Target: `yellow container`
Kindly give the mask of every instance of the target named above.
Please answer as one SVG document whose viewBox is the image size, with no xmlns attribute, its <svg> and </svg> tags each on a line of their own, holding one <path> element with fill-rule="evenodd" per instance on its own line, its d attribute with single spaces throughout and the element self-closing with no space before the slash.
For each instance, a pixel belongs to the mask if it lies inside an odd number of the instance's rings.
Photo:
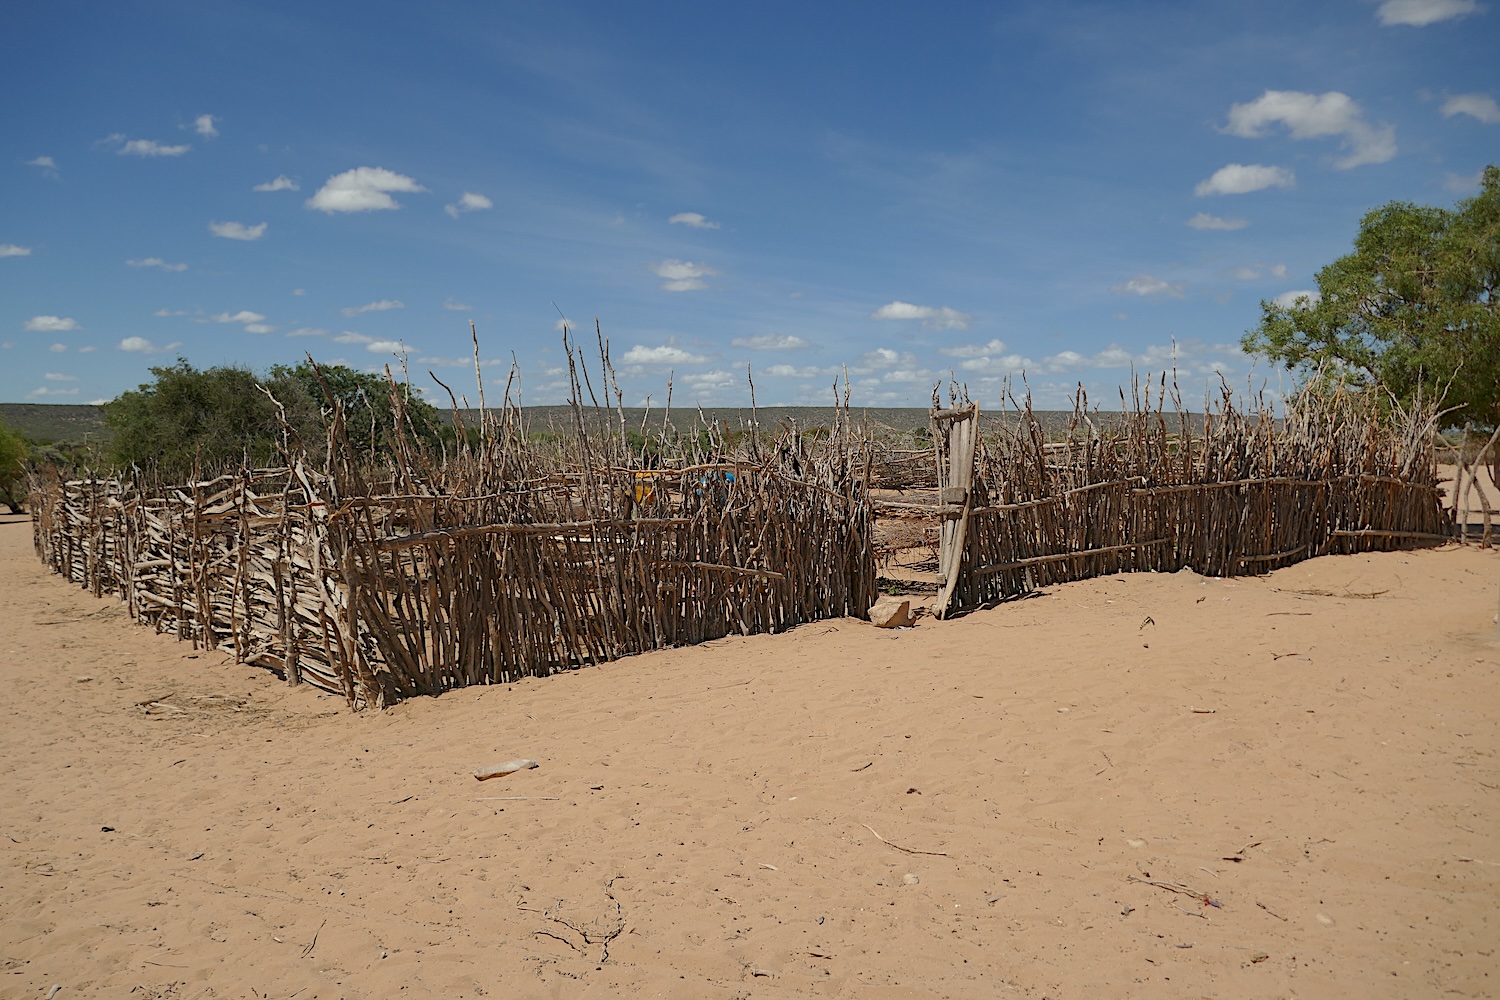
<svg viewBox="0 0 1500 1000">
<path fill-rule="evenodd" d="M 655 498 L 658 473 L 649 471 L 637 471 L 633 473 L 636 480 L 633 493 L 633 499 L 636 504 L 646 504 L 652 502 Z"/>
</svg>

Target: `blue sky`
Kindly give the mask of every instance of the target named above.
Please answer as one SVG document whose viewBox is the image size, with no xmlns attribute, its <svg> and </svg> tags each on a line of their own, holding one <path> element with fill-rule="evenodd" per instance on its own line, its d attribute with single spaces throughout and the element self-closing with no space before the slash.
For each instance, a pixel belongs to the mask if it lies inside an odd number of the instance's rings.
<svg viewBox="0 0 1500 1000">
<path fill-rule="evenodd" d="M 1277 384 L 1276 370 L 1237 351 L 1263 300 L 1315 287 L 1314 272 L 1347 250 L 1363 212 L 1392 199 L 1446 205 L 1476 191 L 1481 168 L 1500 159 L 1500 14 L 1473 0 L 1210 3 L 491 3 L 17 2 L 0 7 L 0 49 L 9 81 L 0 100 L 0 401 L 88 402 L 115 397 L 181 355 L 196 365 L 296 363 L 302 356 L 374 369 L 405 353 L 416 386 L 434 390 L 428 370 L 474 398 L 469 320 L 475 321 L 491 383 L 518 359 L 526 403 L 564 401 L 560 316 L 608 336 L 628 403 L 661 402 L 672 373 L 675 405 L 742 405 L 751 365 L 760 404 L 824 404 L 847 368 L 856 405 L 925 405 L 935 381 L 956 376 L 987 406 L 998 402 L 1001 378 L 1024 373 L 1040 406 L 1064 406 L 1078 382 L 1107 406 L 1132 373 L 1175 364 L 1191 402 L 1220 370 L 1237 386 Z"/>
</svg>

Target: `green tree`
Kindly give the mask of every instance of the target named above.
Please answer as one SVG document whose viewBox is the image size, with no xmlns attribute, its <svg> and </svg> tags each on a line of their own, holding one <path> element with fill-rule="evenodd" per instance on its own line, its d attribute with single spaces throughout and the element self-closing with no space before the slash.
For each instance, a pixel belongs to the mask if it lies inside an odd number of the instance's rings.
<svg viewBox="0 0 1500 1000">
<path fill-rule="evenodd" d="M 276 404 L 280 402 L 288 423 L 315 460 L 324 458 L 326 415 L 331 412 L 328 393 L 343 407 L 350 445 L 361 460 L 372 460 L 393 450 L 395 412 L 385 377 L 338 366 L 315 368 L 307 361 L 294 367 L 277 366 L 263 379 L 244 366 L 221 366 L 198 370 L 183 358 L 174 365 L 150 368 L 154 380 L 105 404 L 105 419 L 112 432 L 109 457 L 117 464 L 153 470 L 166 479 L 178 481 L 245 462 L 257 467 L 278 463 L 282 430 Z M 418 399 L 410 399 L 407 406 L 412 436 L 424 442 L 436 441 L 439 422 L 435 409 Z"/>
<path fill-rule="evenodd" d="M 361 372 L 342 366 L 317 366 L 305 361 L 293 367 L 276 366 L 271 369 L 266 387 L 287 407 L 290 421 L 300 429 L 316 426 L 318 434 L 323 430 L 322 415 L 330 410 L 329 395 L 342 407 L 350 445 L 361 457 L 388 454 L 394 449 L 395 412 L 391 396 L 391 386 L 383 375 Z M 396 391 L 405 402 L 408 439 L 430 446 L 438 442 L 442 423 L 437 410 L 403 385 L 396 385 Z M 304 439 L 304 444 L 315 454 L 321 443 Z M 315 421 L 307 419 L 308 408 L 320 417 Z"/>
<path fill-rule="evenodd" d="M 1318 298 L 1285 305 L 1263 301 L 1261 321 L 1241 341 L 1248 352 L 1264 354 L 1298 372 L 1341 378 L 1358 385 L 1383 387 L 1404 401 L 1421 391 L 1431 397 L 1444 392 L 1443 406 L 1456 408 L 1445 417 L 1446 427 L 1471 421 L 1492 427 L 1500 421 L 1500 169 L 1492 165 L 1483 171 L 1480 193 L 1448 209 L 1392 201 L 1364 216 L 1352 252 L 1320 270 L 1317 276 Z"/>
<path fill-rule="evenodd" d="M 112 432 L 109 455 L 120 466 L 135 466 L 155 471 L 169 480 L 181 481 L 195 474 L 208 474 L 232 463 L 268 464 L 275 453 L 277 422 L 274 404 L 258 388 L 259 380 L 249 368 L 226 365 L 200 371 L 180 357 L 175 365 L 150 368 L 155 380 L 123 394 L 105 405 L 105 419 Z"/>
<path fill-rule="evenodd" d="M 0 503 L 4 503 L 13 514 L 22 513 L 24 497 L 26 492 L 25 467 L 28 451 L 25 441 L 17 434 L 4 425 L 0 423 Z"/>
</svg>

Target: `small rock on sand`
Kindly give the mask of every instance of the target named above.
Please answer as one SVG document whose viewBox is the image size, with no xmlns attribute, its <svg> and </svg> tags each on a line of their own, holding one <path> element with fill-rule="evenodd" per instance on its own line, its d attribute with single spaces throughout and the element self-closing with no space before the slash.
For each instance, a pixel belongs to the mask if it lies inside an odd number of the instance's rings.
<svg viewBox="0 0 1500 1000">
<path fill-rule="evenodd" d="M 910 601 L 888 597 L 879 599 L 871 608 L 869 614 L 871 624 L 883 628 L 909 627 L 913 622 L 910 609 Z"/>
</svg>

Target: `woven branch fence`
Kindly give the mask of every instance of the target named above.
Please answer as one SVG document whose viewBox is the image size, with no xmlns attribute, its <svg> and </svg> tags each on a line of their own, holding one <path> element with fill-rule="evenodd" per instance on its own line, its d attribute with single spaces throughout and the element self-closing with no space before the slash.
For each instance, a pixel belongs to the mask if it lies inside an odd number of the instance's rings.
<svg viewBox="0 0 1500 1000">
<path fill-rule="evenodd" d="M 348 595 L 331 560 L 323 503 L 289 470 L 245 470 L 240 473 L 169 490 L 148 490 L 122 480 L 37 478 L 31 492 L 34 539 L 39 557 L 54 571 L 97 596 L 116 595 L 136 620 L 199 647 L 227 649 L 239 660 L 272 668 L 294 683 L 305 681 L 358 703 L 366 700 L 355 680 L 351 654 L 363 637 L 346 632 Z"/>
<path fill-rule="evenodd" d="M 941 516 L 965 521 L 951 600 L 942 613 L 953 614 L 1032 591 L 1048 584 L 1128 571 L 1174 572 L 1185 568 L 1220 577 L 1261 573 L 1321 554 L 1425 547 L 1449 541 L 1453 527 L 1437 485 L 1433 416 L 1428 410 L 1377 416 L 1361 396 L 1306 394 L 1289 401 L 1285 419 L 1236 410 L 1227 391 L 1217 407 L 1196 418 L 1139 401 L 1102 432 L 1081 402 L 1065 442 L 1046 442 L 1027 404 L 977 449 L 972 485 L 960 496 L 953 496 Z"/>
<path fill-rule="evenodd" d="M 289 469 L 241 471 L 183 487 L 160 488 L 116 480 L 34 479 L 31 498 L 36 551 L 53 570 L 97 595 L 116 594 L 141 623 L 342 696 L 354 707 L 387 706 L 407 697 L 595 664 L 651 649 L 782 629 L 821 618 L 866 615 L 875 598 L 871 509 L 864 490 L 866 449 L 843 414 L 833 432 L 805 440 L 791 429 L 765 445 L 753 436 L 743 454 L 728 456 L 726 427 L 668 442 L 664 429 L 649 462 L 628 451 L 627 436 L 599 430 L 607 421 L 580 406 L 575 438 L 539 446 L 524 433 L 522 413 L 507 400 L 456 453 L 436 457 L 407 442 L 396 419 L 400 453 L 378 482 L 355 462 L 337 409 L 331 414 L 329 474 L 309 472 L 300 449 L 288 441 Z"/>
<path fill-rule="evenodd" d="M 47 566 L 96 595 L 116 594 L 138 621 L 202 647 L 216 648 L 343 696 L 353 705 L 388 705 L 409 696 L 554 672 L 666 646 L 697 643 L 732 634 L 775 632 L 821 618 L 864 614 L 875 599 L 868 510 L 862 499 L 742 463 L 643 478 L 631 470 L 597 476 L 595 487 L 650 494 L 632 517 L 556 519 L 552 517 L 496 519 L 491 508 L 514 502 L 515 496 L 377 496 L 352 498 L 337 506 L 284 471 L 228 477 L 150 497 L 114 479 L 40 483 L 31 496 L 36 549 Z M 559 476 L 551 485 L 562 496 L 577 496 L 576 485 Z"/>
<path fill-rule="evenodd" d="M 827 617 L 865 616 L 876 598 L 872 482 L 936 484 L 941 503 L 930 516 L 963 522 L 946 572 L 954 574 L 945 613 L 967 610 L 1061 581 L 1126 571 L 1193 569 L 1208 576 L 1259 573 L 1319 554 L 1434 545 L 1452 534 L 1436 485 L 1431 414 L 1379 418 L 1356 397 L 1302 397 L 1289 405 L 1284 420 L 1236 411 L 1228 396 L 1199 418 L 1137 402 L 1101 427 L 1082 397 L 1063 441 L 1049 441 L 1026 404 L 978 442 L 960 496 L 951 496 L 946 436 L 934 419 L 936 458 L 930 480 L 909 451 L 882 450 L 852 425 L 845 395 L 833 426 L 813 434 L 707 425 L 681 436 L 664 416 L 658 429 L 628 427 L 601 336 L 603 407 L 570 347 L 575 433 L 529 435 L 519 406 L 480 407 L 479 427 L 467 428 L 455 402 L 455 450 L 433 455 L 408 434 L 401 389 L 393 382 L 395 456 L 379 471 L 359 464 L 336 405 L 329 406 L 328 469 L 316 471 L 288 429 L 282 469 L 244 469 L 181 487 L 108 479 L 32 478 L 30 499 L 37 553 L 54 571 L 97 595 L 116 594 L 141 623 L 338 695 L 354 707 L 386 706 L 411 696 L 550 673 L 668 646 L 781 629 Z"/>
</svg>

